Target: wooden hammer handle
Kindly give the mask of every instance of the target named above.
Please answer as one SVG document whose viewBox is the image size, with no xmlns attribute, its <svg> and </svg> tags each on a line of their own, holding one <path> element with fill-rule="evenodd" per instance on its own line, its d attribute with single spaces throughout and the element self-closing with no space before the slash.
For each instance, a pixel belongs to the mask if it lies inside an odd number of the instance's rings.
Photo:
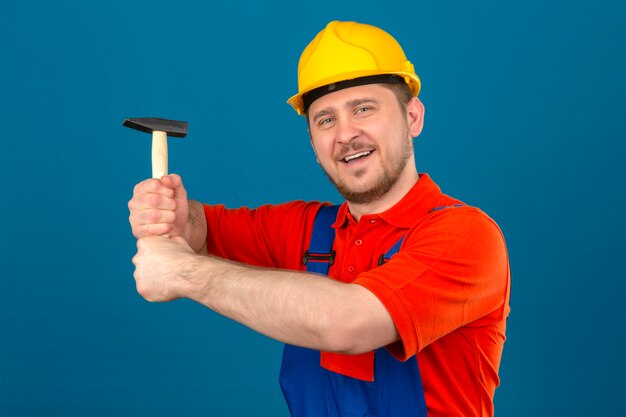
<svg viewBox="0 0 626 417">
<path fill-rule="evenodd" d="M 168 174 L 168 158 L 167 137 L 167 133 L 163 131 L 153 131 L 152 148 L 152 177 L 158 179 Z"/>
<path fill-rule="evenodd" d="M 152 148 L 152 177 L 158 179 L 168 174 L 168 156 L 167 137 L 167 133 L 163 131 L 153 131 Z M 166 233 L 163 237 L 170 237 Z"/>
</svg>

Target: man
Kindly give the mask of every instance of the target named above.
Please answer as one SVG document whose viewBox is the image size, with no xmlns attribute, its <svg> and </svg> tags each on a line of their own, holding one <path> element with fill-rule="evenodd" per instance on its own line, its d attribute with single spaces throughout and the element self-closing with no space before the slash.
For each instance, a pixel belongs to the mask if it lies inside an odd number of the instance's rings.
<svg viewBox="0 0 626 417">
<path fill-rule="evenodd" d="M 481 211 L 443 194 L 427 174 L 418 174 L 413 155 L 412 139 L 421 133 L 425 109 L 417 97 L 421 83 L 398 43 L 389 34 L 375 27 L 351 22 L 331 22 L 304 50 L 298 68 L 299 92 L 288 101 L 308 121 L 311 143 L 321 167 L 347 201 L 333 212 L 325 204 L 299 202 L 234 210 L 188 201 L 180 176 L 174 175 L 144 181 L 136 186 L 129 205 L 132 230 L 138 241 L 135 277 L 140 295 L 151 301 L 166 301 L 185 297 L 286 344 L 281 371 L 281 385 L 291 412 L 294 416 L 492 416 L 494 392 L 499 383 L 498 372 L 508 312 L 509 268 L 503 237 L 494 222 Z"/>
</svg>

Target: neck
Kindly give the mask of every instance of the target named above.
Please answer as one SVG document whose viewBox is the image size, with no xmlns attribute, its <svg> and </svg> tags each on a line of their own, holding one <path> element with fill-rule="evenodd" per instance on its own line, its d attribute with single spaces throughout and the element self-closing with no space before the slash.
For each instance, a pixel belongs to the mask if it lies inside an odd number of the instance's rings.
<svg viewBox="0 0 626 417">
<path fill-rule="evenodd" d="M 402 175 L 389 191 L 378 199 L 367 203 L 359 204 L 347 201 L 348 207 L 351 214 L 358 223 L 362 215 L 373 214 L 381 213 L 389 209 L 395 205 L 409 192 L 419 179 L 419 175 L 415 167 L 411 167 L 404 175 Z"/>
</svg>

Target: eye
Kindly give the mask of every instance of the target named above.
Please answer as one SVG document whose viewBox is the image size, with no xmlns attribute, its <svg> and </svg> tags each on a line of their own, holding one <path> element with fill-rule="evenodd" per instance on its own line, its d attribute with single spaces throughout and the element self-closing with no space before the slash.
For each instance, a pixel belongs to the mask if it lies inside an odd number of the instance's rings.
<svg viewBox="0 0 626 417">
<path fill-rule="evenodd" d="M 355 111 L 355 113 L 365 113 L 373 109 L 369 106 L 360 106 L 362 107 L 358 107 Z"/>
<path fill-rule="evenodd" d="M 327 117 L 319 120 L 317 124 L 321 127 L 322 126 L 330 124 L 334 119 L 331 117 Z"/>
</svg>

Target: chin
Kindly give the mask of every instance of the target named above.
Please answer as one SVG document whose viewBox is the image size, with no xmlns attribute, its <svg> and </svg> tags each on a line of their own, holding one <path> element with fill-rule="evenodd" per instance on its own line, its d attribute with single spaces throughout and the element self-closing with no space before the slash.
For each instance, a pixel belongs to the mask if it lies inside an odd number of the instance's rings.
<svg viewBox="0 0 626 417">
<path fill-rule="evenodd" d="M 365 186 L 357 187 L 336 186 L 341 195 L 348 201 L 355 204 L 369 204 L 379 199 L 387 193 L 388 193 L 391 188 L 391 184 L 383 182 L 380 182 L 372 186 L 366 187 Z"/>
</svg>

